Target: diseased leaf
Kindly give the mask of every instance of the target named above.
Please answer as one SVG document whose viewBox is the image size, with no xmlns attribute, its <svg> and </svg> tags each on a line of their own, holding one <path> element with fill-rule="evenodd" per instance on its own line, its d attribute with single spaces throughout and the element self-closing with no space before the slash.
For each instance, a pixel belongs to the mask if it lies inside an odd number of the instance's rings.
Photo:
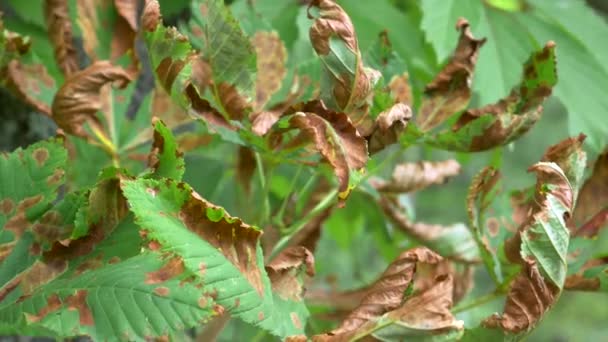
<svg viewBox="0 0 608 342">
<path fill-rule="evenodd" d="M 281 298 L 272 292 L 270 281 L 264 269 L 262 252 L 259 244 L 260 230 L 244 223 L 239 219 L 228 215 L 223 208 L 214 205 L 204 200 L 187 185 L 169 180 L 139 180 L 122 182 L 122 187 L 134 213 L 138 224 L 142 227 L 147 241 L 161 251 L 171 251 L 182 261 L 184 270 L 202 281 L 201 293 L 205 294 L 200 300 L 216 303 L 216 312 L 228 312 L 232 315 L 252 324 L 260 326 L 279 336 L 283 336 L 302 333 L 308 314 L 304 304 Z"/>
<path fill-rule="evenodd" d="M 495 315 L 487 319 L 483 324 L 488 327 L 498 327 L 511 334 L 525 334 L 531 330 L 556 301 L 565 283 L 567 268 L 566 255 L 570 238 L 565 219 L 572 214 L 577 189 L 572 185 L 579 183 L 578 179 L 585 164 L 585 156 L 581 149 L 582 143 L 582 139 L 569 139 L 548 149 L 543 158 L 544 161 L 534 165 L 528 170 L 536 172 L 537 178 L 533 201 L 526 217 L 515 236 L 505 243 L 506 254 L 510 261 L 521 264 L 523 268 L 510 286 L 503 316 Z"/>
<path fill-rule="evenodd" d="M 351 190 L 350 184 L 353 179 L 353 174 L 359 170 L 365 167 L 368 157 L 366 141 L 359 134 L 351 122 L 346 114 L 327 110 L 317 113 L 305 112 L 298 112 L 290 118 L 289 122 L 292 127 L 300 129 L 307 137 L 313 141 L 315 147 L 323 157 L 329 162 L 338 178 L 340 195 L 341 198 L 346 198 Z"/>
<path fill-rule="evenodd" d="M 373 122 L 369 115 L 369 111 L 367 101 L 380 75 L 378 71 L 364 67 L 355 31 L 351 20 L 343 9 L 332 0 L 312 0 L 309 5 L 309 15 L 311 19 L 310 11 L 313 7 L 319 10 L 319 15 L 314 21 L 309 32 L 311 43 L 322 62 L 324 70 L 321 86 L 321 97 L 328 107 L 333 110 L 346 113 L 362 136 L 368 136 L 371 132 Z"/>
<path fill-rule="evenodd" d="M 412 222 L 404 210 L 399 204 L 396 199 L 386 196 L 382 196 L 380 200 L 380 205 L 384 213 L 393 224 L 395 228 L 444 257 L 460 262 L 471 263 L 475 263 L 479 262 L 479 257 L 474 238 L 467 227 L 463 224 L 455 224 L 447 226 L 417 222 Z"/>
<path fill-rule="evenodd" d="M 590 220 L 595 215 L 599 214 L 608 207 L 608 149 L 598 157 L 595 162 L 591 176 L 585 182 L 578 195 L 576 206 L 573 215 L 573 221 L 579 227 Z M 592 230 L 596 231 L 602 227 L 601 224 L 593 229 L 586 229 L 586 234 L 595 235 Z"/>
<path fill-rule="evenodd" d="M 475 65 L 477 61 L 479 49 L 484 45 L 486 39 L 475 39 L 471 33 L 468 21 L 461 17 L 457 22 L 456 27 L 460 32 L 460 37 L 456 48 L 451 58 L 434 80 L 426 86 L 422 103 L 416 119 L 416 123 L 422 131 L 428 131 L 439 125 L 453 115 L 458 113 L 467 107 L 472 95 L 471 86 L 473 79 Z"/>
<path fill-rule="evenodd" d="M 302 301 L 304 289 L 300 275 L 304 272 L 309 276 L 314 276 L 314 258 L 311 252 L 304 247 L 298 246 L 296 247 L 289 247 L 285 249 L 269 263 L 265 267 L 266 271 L 272 285 L 273 292 L 284 299 L 295 301 Z"/>
<path fill-rule="evenodd" d="M 117 83 L 119 87 L 124 87 L 130 82 L 130 76 L 125 70 L 106 61 L 100 61 L 79 72 L 73 74 L 59 90 L 54 99 L 52 107 L 52 116 L 59 126 L 67 133 L 93 141 L 94 137 L 100 140 L 103 144 L 113 140 L 104 125 L 113 126 L 112 110 L 109 106 L 109 100 L 106 85 Z M 101 111 L 108 116 L 104 121 L 96 114 Z"/>
<path fill-rule="evenodd" d="M 78 60 L 76 48 L 73 45 L 73 41 L 72 24 L 69 15 L 68 0 L 44 0 L 44 11 L 49 37 L 54 47 L 55 58 L 61 70 L 65 76 L 69 76 L 74 73 L 80 70 Z"/>
<path fill-rule="evenodd" d="M 470 229 L 479 249 L 481 257 L 490 275 L 498 285 L 503 282 L 502 269 L 498 254 L 498 244 L 503 242 L 498 233 L 498 229 L 500 229 L 500 224 L 497 219 L 493 219 L 486 217 L 489 207 L 501 190 L 500 183 L 500 172 L 492 167 L 486 167 L 475 176 L 469 188 L 467 198 L 467 211 L 469 219 Z"/>
<path fill-rule="evenodd" d="M 549 42 L 542 50 L 532 55 L 524 67 L 523 77 L 519 86 L 513 89 L 510 95 L 496 103 L 477 109 L 470 109 L 463 113 L 452 127 L 451 131 L 440 132 L 431 139 L 425 140 L 428 144 L 449 150 L 474 152 L 481 151 L 509 143 L 529 130 L 534 123 L 539 119 L 542 111 L 542 103 L 551 93 L 551 89 L 557 82 L 555 55 L 555 46 L 554 42 Z"/>
<path fill-rule="evenodd" d="M 259 31 L 252 37 L 251 42 L 256 52 L 257 60 L 256 98 L 254 104 L 254 111 L 261 111 L 268 102 L 273 94 L 279 90 L 287 73 L 285 66 L 287 58 L 287 51 L 282 41 L 276 32 L 267 32 Z"/>
<path fill-rule="evenodd" d="M 251 186 L 251 181 L 253 177 L 254 173 L 256 169 L 256 162 L 254 152 L 250 149 L 246 147 L 242 146 L 238 148 L 236 171 L 237 178 L 240 183 L 245 191 L 245 193 L 250 194 Z"/>
<path fill-rule="evenodd" d="M 444 275 L 437 277 L 431 286 L 409 296 L 405 293 L 414 283 L 414 277 L 417 273 L 417 265 L 433 265 L 441 261 L 441 257 L 425 248 L 416 248 L 402 253 L 386 270 L 375 283 L 367 289 L 361 303 L 342 323 L 338 328 L 326 334 L 314 336 L 313 341 L 349 341 L 372 335 L 377 338 L 384 338 L 388 336 L 400 339 L 417 336 L 424 338 L 425 335 L 462 329 L 462 322 L 456 321 L 449 311 L 452 301 L 452 277 Z"/>
<path fill-rule="evenodd" d="M 154 170 L 154 177 L 161 178 L 168 178 L 180 181 L 185 171 L 185 163 L 183 157 L 183 153 L 179 151 L 178 146 L 172 133 L 161 120 L 156 120 L 153 125 L 154 127 L 154 140 L 152 145 L 152 149 L 148 157 L 148 166 Z"/>
<path fill-rule="evenodd" d="M 403 103 L 397 103 L 388 109 L 380 113 L 376 119 L 374 128 L 369 138 L 369 153 L 372 154 L 381 150 L 388 146 L 398 142 L 400 134 L 404 131 L 412 115 L 410 107 Z"/>
<path fill-rule="evenodd" d="M 435 162 L 427 161 L 423 161 L 415 163 L 407 163 L 399 164 L 394 168 L 391 181 L 385 182 L 381 182 L 375 187 L 378 191 L 386 193 L 405 193 L 418 191 L 433 185 L 443 184 L 453 177 L 459 174 L 461 170 L 460 164 L 454 160 L 448 160 Z"/>
</svg>

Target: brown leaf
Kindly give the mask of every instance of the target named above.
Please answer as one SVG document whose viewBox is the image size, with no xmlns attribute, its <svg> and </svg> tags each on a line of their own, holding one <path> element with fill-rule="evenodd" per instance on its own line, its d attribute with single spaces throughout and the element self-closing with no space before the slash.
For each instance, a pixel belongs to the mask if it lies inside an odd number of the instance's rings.
<svg viewBox="0 0 608 342">
<path fill-rule="evenodd" d="M 469 293 L 473 286 L 474 266 L 469 264 L 457 264 L 452 261 L 445 259 L 436 264 L 422 264 L 418 266 L 416 274 L 416 281 L 414 284 L 414 291 L 419 292 L 428 289 L 435 285 L 436 278 L 445 275 L 450 275 L 453 280 L 453 291 L 452 295 L 453 303 L 457 303 Z"/>
<path fill-rule="evenodd" d="M 320 57 L 329 61 L 324 63 L 326 76 L 329 80 L 323 92 L 323 99 L 331 109 L 347 113 L 352 122 L 362 136 L 369 136 L 373 127 L 373 122 L 369 115 L 368 99 L 378 78 L 381 74 L 375 70 L 367 68 L 363 65 L 361 54 L 359 49 L 355 31 L 351 20 L 344 10 L 332 0 L 312 0 L 309 4 L 309 18 L 311 18 L 310 9 L 316 6 L 319 10 L 319 17 L 315 19 L 309 31 L 309 35 L 313 48 Z M 347 60 L 340 59 L 331 53 L 330 40 L 336 38 L 342 41 L 346 49 L 350 50 L 352 57 Z M 327 63 L 338 65 L 335 69 L 327 67 Z"/>
<path fill-rule="evenodd" d="M 430 84 L 425 87 L 425 95 L 419 112 L 416 121 L 422 131 L 427 131 L 439 125 L 449 117 L 465 109 L 467 106 L 471 97 L 471 87 L 474 71 L 478 56 L 479 50 L 487 39 L 475 39 L 470 30 L 468 21 L 460 17 L 456 26 L 460 33 L 459 41 L 453 56 L 448 63 Z"/>
<path fill-rule="evenodd" d="M 64 75 L 69 76 L 79 70 L 79 66 L 77 52 L 73 45 L 72 26 L 69 15 L 68 0 L 45 0 L 44 5 L 44 12 L 50 40 L 54 47 L 54 53 L 58 64 Z"/>
<path fill-rule="evenodd" d="M 20 98 L 30 105 L 36 110 L 47 115 L 51 116 L 51 109 L 49 104 L 42 99 L 54 92 L 56 84 L 53 78 L 47 72 L 46 68 L 42 64 L 32 65 L 23 64 L 17 60 L 12 60 L 8 65 L 6 71 L 6 81 L 7 87 L 13 91 Z"/>
<path fill-rule="evenodd" d="M 401 103 L 411 107 L 413 103 L 413 97 L 412 90 L 409 83 L 409 76 L 408 72 L 398 76 L 394 76 L 391 80 L 389 84 L 389 88 L 392 96 L 396 103 Z"/>
<path fill-rule="evenodd" d="M 273 94 L 281 88 L 282 82 L 287 72 L 285 65 L 287 57 L 287 51 L 282 41 L 276 32 L 268 32 L 258 31 L 251 40 L 251 42 L 257 54 L 257 68 L 256 93 L 256 99 L 253 107 L 256 112 L 262 110 Z"/>
<path fill-rule="evenodd" d="M 413 280 L 416 269 L 417 263 L 435 264 L 441 261 L 441 257 L 428 249 L 423 247 L 419 247 L 401 253 L 393 263 L 391 263 L 375 283 L 369 287 L 359 306 L 349 314 L 339 327 L 326 335 L 337 336 L 350 333 L 356 330 L 366 323 L 375 320 L 385 313 L 396 309 L 401 306 L 405 290 L 409 287 Z"/>
<path fill-rule="evenodd" d="M 100 111 L 107 116 L 112 114 L 108 106 L 108 94 L 103 91 L 104 86 L 116 82 L 119 87 L 125 87 L 130 81 L 130 76 L 125 70 L 106 61 L 98 61 L 85 69 L 72 75 L 58 91 L 52 105 L 52 115 L 58 126 L 67 133 L 87 139 L 92 138 L 85 129 L 85 124 L 89 124 L 93 129 L 105 134 L 101 121 L 96 115 Z M 111 125 L 113 118 L 109 116 L 106 120 L 106 124 Z"/>
<path fill-rule="evenodd" d="M 251 180 L 254 174 L 256 167 L 256 163 L 255 156 L 253 150 L 247 147 L 243 146 L 239 146 L 238 150 L 237 159 L 237 163 L 236 168 L 237 178 L 239 182 L 243 187 L 246 194 L 250 194 L 251 184 Z"/>
<path fill-rule="evenodd" d="M 114 4 L 119 15 L 126 20 L 130 27 L 134 32 L 137 31 L 137 14 L 138 0 L 114 0 Z"/>
<path fill-rule="evenodd" d="M 315 147 L 320 153 L 331 165 L 339 181 L 339 190 L 345 197 L 349 190 L 349 181 L 351 170 L 357 170 L 361 169 L 366 165 L 368 157 L 367 150 L 367 144 L 364 138 L 361 137 L 346 115 L 346 114 L 327 110 L 318 114 L 299 112 L 294 115 L 290 120 L 291 126 L 299 129 L 313 140 Z"/>
<path fill-rule="evenodd" d="M 586 235 L 596 235 L 598 230 L 606 226 L 606 221 L 601 225 L 601 212 L 608 210 L 608 147 L 598 158 L 595 162 L 591 176 L 585 182 L 579 193 L 576 206 L 573 215 L 574 222 L 578 227 L 590 221 L 593 217 L 597 217 L 596 220 L 595 229 L 588 228 L 584 230 Z"/>
<path fill-rule="evenodd" d="M 271 282 L 273 292 L 277 294 L 282 298 L 286 300 L 297 301 L 302 301 L 304 290 L 299 276 L 302 270 L 309 276 L 314 276 L 314 258 L 311 252 L 304 247 L 299 246 L 295 247 L 289 247 L 285 249 L 270 262 L 265 268 Z"/>
<path fill-rule="evenodd" d="M 383 149 L 388 146 L 398 142 L 400 134 L 404 131 L 408 123 L 412 116 L 411 109 L 408 105 L 401 103 L 397 103 L 389 109 L 380 113 L 376 120 L 374 129 L 369 138 L 369 151 L 371 155 Z"/>
<path fill-rule="evenodd" d="M 461 170 L 460 164 L 454 160 L 447 160 L 445 161 L 422 161 L 415 163 L 408 163 L 398 164 L 394 169 L 391 181 L 379 184 L 376 190 L 387 193 L 405 193 L 417 191 L 433 185 L 446 183 L 450 178 L 459 174 Z"/>
<path fill-rule="evenodd" d="M 556 300 L 560 292 L 559 288 L 544 279 L 541 275 L 535 262 L 531 261 L 527 261 L 522 271 L 513 282 L 510 287 L 505 306 L 504 313 L 500 316 L 496 314 L 490 317 L 483 322 L 484 326 L 495 328 L 497 327 L 511 333 L 519 333 L 528 330 L 538 322 L 545 312 L 547 312 Z"/>
<path fill-rule="evenodd" d="M 152 32 L 156 30 L 157 26 L 161 23 L 161 15 L 160 8 L 159 4 L 157 0 L 145 0 L 144 8 L 142 12 L 141 19 L 141 25 L 144 30 L 148 32 Z"/>
</svg>

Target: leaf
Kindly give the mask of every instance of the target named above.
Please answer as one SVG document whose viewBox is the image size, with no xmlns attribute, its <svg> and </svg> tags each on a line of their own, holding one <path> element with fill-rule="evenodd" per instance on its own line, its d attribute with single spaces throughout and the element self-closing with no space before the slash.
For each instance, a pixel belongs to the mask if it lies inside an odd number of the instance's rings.
<svg viewBox="0 0 608 342">
<path fill-rule="evenodd" d="M 389 336 L 400 339 L 417 336 L 422 337 L 437 333 L 462 329 L 462 322 L 456 321 L 449 311 L 452 301 L 452 278 L 446 275 L 437 277 L 431 287 L 422 290 L 410 296 L 403 294 L 412 286 L 417 265 L 435 264 L 440 261 L 441 257 L 425 248 L 416 248 L 402 253 L 367 291 L 360 304 L 342 323 L 338 328 L 326 334 L 313 337 L 314 341 L 344 341 L 357 339 L 370 335 L 380 339 Z"/>
<path fill-rule="evenodd" d="M 389 39 L 389 31 L 385 30 L 380 32 L 377 39 L 371 47 L 366 51 L 364 60 L 368 63 L 369 66 L 381 72 L 383 78 L 388 82 L 403 75 L 407 71 L 407 66 L 399 54 L 395 51 L 392 43 Z M 411 105 L 411 101 L 402 103 Z"/>
<path fill-rule="evenodd" d="M 122 181 L 122 188 L 136 217 L 136 221 L 145 232 L 146 239 L 162 251 L 171 251 L 183 264 L 183 269 L 202 281 L 201 293 L 207 293 L 201 300 L 216 304 L 216 312 L 229 312 L 232 316 L 266 329 L 279 336 L 300 334 L 303 330 L 308 314 L 302 302 L 282 299 L 272 292 L 270 281 L 264 269 L 262 252 L 259 244 L 260 230 L 244 223 L 239 219 L 228 215 L 223 208 L 214 205 L 204 200 L 187 185 L 169 180 L 140 180 Z"/>
<path fill-rule="evenodd" d="M 45 0 L 44 5 L 44 11 L 49 37 L 54 47 L 55 58 L 64 75 L 68 76 L 80 70 L 79 66 L 76 48 L 73 45 L 72 39 L 73 35 L 72 30 L 72 24 L 69 15 L 68 0 Z"/>
<path fill-rule="evenodd" d="M 455 224 L 447 226 L 417 222 L 412 222 L 403 209 L 396 200 L 387 196 L 382 196 L 380 200 L 380 205 L 385 215 L 393 224 L 395 228 L 403 232 L 408 236 L 429 248 L 444 257 L 457 261 L 467 263 L 474 263 L 478 262 L 478 252 L 472 235 L 467 227 L 463 224 Z"/>
<path fill-rule="evenodd" d="M 304 290 L 300 275 L 304 272 L 309 276 L 314 276 L 314 255 L 304 247 L 298 246 L 296 247 L 289 247 L 285 249 L 270 262 L 265 268 L 272 285 L 273 293 L 287 300 L 298 301 L 302 301 Z"/>
<path fill-rule="evenodd" d="M 537 173 L 537 179 L 533 204 L 526 219 L 519 228 L 516 236 L 506 242 L 505 249 L 510 260 L 523 266 L 522 270 L 511 284 L 502 316 L 495 315 L 487 319 L 484 324 L 489 327 L 498 327 L 511 334 L 524 334 L 530 331 L 557 300 L 565 282 L 567 267 L 566 255 L 570 238 L 565 219 L 572 213 L 577 189 L 571 184 L 577 184 L 577 178 L 570 178 L 566 175 L 580 175 L 580 169 L 585 165 L 585 158 L 581 148 L 582 140 L 577 139 L 575 144 L 571 149 L 567 140 L 548 149 L 542 161 L 532 166 L 529 170 Z"/>
<path fill-rule="evenodd" d="M 426 86 L 422 103 L 416 119 L 417 124 L 422 131 L 427 131 L 439 125 L 451 116 L 463 110 L 467 107 L 472 95 L 470 87 L 473 81 L 474 69 L 477 61 L 479 49 L 485 44 L 485 39 L 475 39 L 470 30 L 468 21 L 460 17 L 455 27 L 460 31 L 460 37 L 456 48 L 451 58 L 434 80 Z"/>
<path fill-rule="evenodd" d="M 404 163 L 396 165 L 393 172 L 391 181 L 379 183 L 376 187 L 377 190 L 384 193 L 406 193 L 418 191 L 433 185 L 444 184 L 452 177 L 458 175 L 461 171 L 461 166 L 456 160 L 448 160 L 444 161 L 433 162 L 429 161 L 422 161 L 415 163 Z"/>
<path fill-rule="evenodd" d="M 185 170 L 185 162 L 183 157 L 183 153 L 179 151 L 178 146 L 172 133 L 161 120 L 157 120 L 154 124 L 154 139 L 151 151 L 148 157 L 148 166 L 154 170 L 154 176 L 157 178 L 167 178 L 179 181 L 181 180 Z"/>
<path fill-rule="evenodd" d="M 244 189 L 246 194 L 250 194 L 251 186 L 251 181 L 253 177 L 256 167 L 255 152 L 248 148 L 242 146 L 238 148 L 237 158 L 236 175 L 238 180 Z"/>
<path fill-rule="evenodd" d="M 367 99 L 371 93 L 380 75 L 377 71 L 364 67 L 353 24 L 344 10 L 332 0 L 312 0 L 309 5 L 309 18 L 311 8 L 319 9 L 319 15 L 314 21 L 309 32 L 311 42 L 324 67 L 324 74 L 321 86 L 321 96 L 326 105 L 333 110 L 348 113 L 349 117 L 361 135 L 365 136 L 369 135 L 372 124 L 371 120 L 368 116 Z"/>
<path fill-rule="evenodd" d="M 404 131 L 412 115 L 410 107 L 402 103 L 397 103 L 385 111 L 381 112 L 376 119 L 373 130 L 369 138 L 369 150 L 370 154 L 378 152 L 388 146 L 398 142 L 400 134 Z"/>
<path fill-rule="evenodd" d="M 608 149 L 599 156 L 595 162 L 591 176 L 585 181 L 578 196 L 576 206 L 573 215 L 574 223 L 579 227 L 591 219 L 595 215 L 606 209 L 608 201 Z M 600 229 L 603 226 L 601 225 L 592 230 L 586 230 L 588 234 L 595 235 L 592 231 Z"/>
<path fill-rule="evenodd" d="M 487 218 L 488 210 L 498 194 L 501 190 L 500 179 L 500 172 L 492 167 L 486 167 L 479 172 L 473 179 L 468 191 L 467 200 L 467 212 L 469 219 L 470 229 L 479 249 L 481 257 L 490 275 L 498 285 L 503 282 L 502 266 L 498 254 L 498 248 L 503 241 L 501 236 L 499 236 L 500 223 L 497 219 Z"/>
<path fill-rule="evenodd" d="M 52 115 L 58 126 L 67 133 L 90 140 L 94 137 L 104 142 L 113 140 L 108 131 L 102 124 L 112 126 L 111 116 L 103 122 L 96 114 L 101 111 L 108 115 L 112 115 L 108 102 L 107 92 L 102 91 L 103 86 L 116 82 L 119 87 L 124 87 L 130 82 L 130 76 L 125 70 L 106 61 L 100 61 L 79 72 L 73 74 L 59 90 L 54 99 L 52 109 Z"/>
<path fill-rule="evenodd" d="M 346 198 L 351 190 L 350 184 L 353 178 L 353 174 L 357 171 L 365 167 L 368 157 L 366 141 L 359 134 L 348 118 L 347 114 L 326 110 L 320 113 L 302 112 L 298 112 L 290 118 L 289 122 L 292 127 L 300 129 L 306 136 L 314 142 L 314 146 L 319 152 L 330 164 L 334 170 L 339 182 L 340 198 Z"/>
<path fill-rule="evenodd" d="M 228 118 L 239 120 L 245 116 L 245 109 L 240 106 L 235 106 L 233 101 L 241 101 L 249 104 L 255 97 L 256 69 L 256 54 L 253 46 L 242 30 L 238 22 L 221 0 L 206 0 L 201 2 L 192 2 L 191 6 L 192 18 L 189 24 L 189 34 L 192 44 L 201 51 L 203 60 L 209 64 L 212 82 L 211 87 L 215 99 L 221 107 L 220 112 L 224 113 Z M 203 88 L 198 90 L 205 97 Z"/>
<path fill-rule="evenodd" d="M 260 111 L 268 102 L 273 94 L 280 90 L 283 80 L 287 73 L 285 66 L 287 58 L 287 52 L 285 47 L 279 36 L 276 32 L 265 32 L 259 31 L 251 38 L 251 43 L 256 51 L 257 59 L 256 99 L 254 105 L 255 111 Z"/>
<path fill-rule="evenodd" d="M 92 61 L 109 60 L 116 63 L 119 58 L 129 51 L 133 54 L 137 29 L 137 2 L 132 0 L 104 0 L 98 1 L 85 0 L 76 2 L 76 7 L 78 18 L 77 23 L 82 35 L 83 47 L 85 52 Z"/>
<path fill-rule="evenodd" d="M 549 42 L 542 50 L 532 55 L 524 67 L 523 77 L 520 85 L 512 90 L 510 95 L 495 104 L 476 109 L 470 109 L 463 113 L 452 127 L 452 131 L 439 132 L 432 140 L 426 140 L 429 144 L 449 150 L 474 152 L 485 150 L 511 142 L 529 130 L 534 123 L 539 119 L 542 111 L 542 101 L 551 94 L 551 89 L 557 82 L 557 78 L 555 62 L 555 46 L 554 42 Z"/>
</svg>

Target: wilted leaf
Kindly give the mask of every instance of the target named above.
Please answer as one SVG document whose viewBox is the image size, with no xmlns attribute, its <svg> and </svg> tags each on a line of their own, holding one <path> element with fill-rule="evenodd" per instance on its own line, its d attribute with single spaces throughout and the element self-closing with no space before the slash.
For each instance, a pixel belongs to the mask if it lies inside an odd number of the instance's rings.
<svg viewBox="0 0 608 342">
<path fill-rule="evenodd" d="M 469 188 L 467 198 L 467 211 L 469 219 L 470 228 L 475 239 L 480 252 L 481 257 L 488 271 L 497 284 L 501 284 L 503 280 L 501 265 L 498 255 L 498 247 L 503 241 L 499 235 L 500 224 L 496 218 L 491 219 L 486 217 L 487 211 L 501 189 L 499 183 L 500 179 L 500 175 L 499 171 L 491 167 L 486 167 L 475 176 Z"/>
<path fill-rule="evenodd" d="M 399 141 L 399 137 L 406 127 L 412 115 L 410 107 L 402 103 L 397 103 L 385 111 L 381 112 L 376 119 L 374 128 L 369 138 L 369 151 L 371 155 Z"/>
<path fill-rule="evenodd" d="M 595 162 L 592 174 L 584 183 L 578 196 L 576 205 L 573 216 L 573 220 L 576 225 L 580 226 L 587 222 L 593 217 L 606 210 L 608 206 L 608 149 L 598 157 Z M 600 228 L 604 225 L 601 224 L 592 230 L 585 230 L 593 235 L 592 231 Z"/>
<path fill-rule="evenodd" d="M 304 289 L 300 275 L 305 272 L 309 276 L 314 276 L 314 256 L 304 247 L 298 246 L 286 248 L 269 263 L 265 267 L 267 273 L 273 288 L 273 292 L 284 299 L 295 301 L 302 301 Z"/>
<path fill-rule="evenodd" d="M 160 120 L 156 120 L 153 125 L 154 127 L 154 138 L 151 151 L 148 157 L 148 165 L 154 172 L 154 176 L 160 178 L 168 178 L 180 181 L 185 171 L 185 163 L 183 157 L 183 153 L 179 151 L 178 146 L 170 129 Z"/>
<path fill-rule="evenodd" d="M 376 187 L 378 191 L 388 193 L 405 193 L 418 191 L 433 185 L 443 184 L 453 177 L 459 174 L 461 170 L 460 164 L 454 160 L 447 160 L 434 162 L 430 161 L 423 161 L 415 163 L 408 163 L 398 164 L 394 169 L 391 181 L 379 183 Z"/>
<path fill-rule="evenodd" d="M 439 125 L 451 116 L 465 109 L 468 105 L 472 94 L 471 87 L 473 79 L 475 65 L 477 61 L 479 50 L 485 42 L 485 38 L 481 39 L 475 39 L 470 30 L 468 21 L 461 17 L 457 22 L 456 27 L 460 32 L 460 36 L 458 44 L 451 58 L 434 80 L 426 86 L 422 103 L 416 119 L 416 123 L 422 131 L 428 131 Z"/>
<path fill-rule="evenodd" d="M 368 157 L 366 141 L 359 134 L 351 122 L 346 114 L 326 110 L 320 113 L 307 113 L 299 112 L 292 116 L 289 121 L 292 127 L 298 128 L 314 142 L 315 147 L 323 157 L 329 162 L 338 178 L 339 184 L 340 197 L 345 198 L 351 190 L 350 183 L 353 173 L 365 167 Z"/>
<path fill-rule="evenodd" d="M 83 70 L 72 75 L 57 92 L 52 107 L 52 115 L 58 126 L 67 133 L 90 140 L 94 137 L 103 141 L 111 138 L 104 125 L 113 126 L 113 119 L 109 101 L 109 95 L 103 87 L 115 82 L 120 87 L 124 87 L 130 82 L 130 76 L 125 70 L 106 61 L 95 62 L 95 63 Z M 106 116 L 103 121 L 96 114 L 101 111 Z"/>
<path fill-rule="evenodd" d="M 311 42 L 324 67 L 324 73 L 321 86 L 321 96 L 323 100 L 330 109 L 341 112 L 348 113 L 349 117 L 362 136 L 368 136 L 374 123 L 369 116 L 369 111 L 367 101 L 380 75 L 377 71 L 364 67 L 355 31 L 351 20 L 343 9 L 332 0 L 312 0 L 309 5 L 309 18 L 311 8 L 316 7 L 319 11 L 319 17 L 314 20 L 309 32 Z"/>
<path fill-rule="evenodd" d="M 218 312 L 229 312 L 232 316 L 267 329 L 280 336 L 302 333 L 308 314 L 303 303 L 297 303 L 273 294 L 269 279 L 264 269 L 262 252 L 259 243 L 261 231 L 227 214 L 223 208 L 214 205 L 204 200 L 187 185 L 169 180 L 160 181 L 139 179 L 134 181 L 123 181 L 122 187 L 134 213 L 138 224 L 142 226 L 147 240 L 162 251 L 170 251 L 182 260 L 185 273 L 194 276 L 202 281 L 200 301 L 215 303 Z"/>
<path fill-rule="evenodd" d="M 414 274 L 417 280 L 417 265 L 432 265 L 441 261 L 441 257 L 425 248 L 417 248 L 402 253 L 387 269 L 374 284 L 367 289 L 361 303 L 343 322 L 340 327 L 326 334 L 313 337 L 314 341 L 347 341 L 361 338 L 371 335 L 377 338 L 385 338 L 389 336 L 394 339 L 421 337 L 462 329 L 462 322 L 455 320 L 449 311 L 452 304 L 452 277 L 444 275 L 438 276 L 431 286 L 415 293 L 410 296 L 406 294 L 411 287 L 415 285 Z"/>
<path fill-rule="evenodd" d="M 463 224 L 455 224 L 447 226 L 417 222 L 412 222 L 406 213 L 404 208 L 399 205 L 396 200 L 383 195 L 380 200 L 380 204 L 385 215 L 391 220 L 395 227 L 420 243 L 426 246 L 444 257 L 457 261 L 468 263 L 474 263 L 479 262 L 479 257 L 474 238 L 467 227 Z"/>
<path fill-rule="evenodd" d="M 253 176 L 256 169 L 256 162 L 255 158 L 254 151 L 249 148 L 242 146 L 241 145 L 238 149 L 236 171 L 237 178 L 240 183 L 247 194 L 251 193 L 250 192 L 251 186 L 251 181 Z"/>
<path fill-rule="evenodd" d="M 539 119 L 542 112 L 542 103 L 551 93 L 552 88 L 557 82 L 555 55 L 555 46 L 554 42 L 549 42 L 542 50 L 534 54 L 524 66 L 523 78 L 519 86 L 513 89 L 510 95 L 496 103 L 479 109 L 470 109 L 463 113 L 452 127 L 452 131 L 444 131 L 426 140 L 428 144 L 449 150 L 474 152 L 485 150 L 511 142 L 529 130 L 535 122 Z"/>
<path fill-rule="evenodd" d="M 78 58 L 76 49 L 73 44 L 72 24 L 69 15 L 68 0 L 44 0 L 44 10 L 46 19 L 46 23 L 51 42 L 53 43 L 56 61 L 65 76 L 69 76 L 79 70 Z"/>
<path fill-rule="evenodd" d="M 282 82 L 287 73 L 285 66 L 287 58 L 287 51 L 279 35 L 275 32 L 267 32 L 259 31 L 252 37 L 251 42 L 257 54 L 257 68 L 256 91 L 256 97 L 254 105 L 255 112 L 262 110 L 268 102 L 273 94 L 281 88 Z"/>
</svg>

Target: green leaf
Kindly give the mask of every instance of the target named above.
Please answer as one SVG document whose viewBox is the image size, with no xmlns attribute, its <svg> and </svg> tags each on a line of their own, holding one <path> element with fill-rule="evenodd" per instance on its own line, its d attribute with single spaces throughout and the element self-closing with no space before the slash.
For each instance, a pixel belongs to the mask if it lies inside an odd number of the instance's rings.
<svg viewBox="0 0 608 342">
<path fill-rule="evenodd" d="M 154 177 L 159 178 L 167 178 L 179 181 L 181 180 L 185 170 L 185 162 L 183 158 L 183 154 L 178 150 L 178 146 L 172 133 L 161 120 L 157 120 L 154 124 L 154 139 L 151 151 L 149 157 L 149 165 L 154 171 Z"/>
<path fill-rule="evenodd" d="M 203 282 L 202 291 L 211 294 L 214 301 L 233 316 L 252 324 L 261 326 L 279 336 L 302 334 L 307 315 L 302 302 L 292 301 L 282 302 L 273 297 L 270 281 L 263 266 L 263 257 L 259 242 L 261 231 L 244 223 L 239 219 L 228 215 L 223 208 L 211 204 L 202 199 L 188 185 L 168 180 L 159 181 L 151 180 L 137 180 L 135 181 L 123 181 L 122 188 L 136 217 L 136 221 L 144 229 L 148 240 L 157 243 L 163 251 L 170 251 L 180 257 L 185 269 L 200 278 Z"/>
</svg>

